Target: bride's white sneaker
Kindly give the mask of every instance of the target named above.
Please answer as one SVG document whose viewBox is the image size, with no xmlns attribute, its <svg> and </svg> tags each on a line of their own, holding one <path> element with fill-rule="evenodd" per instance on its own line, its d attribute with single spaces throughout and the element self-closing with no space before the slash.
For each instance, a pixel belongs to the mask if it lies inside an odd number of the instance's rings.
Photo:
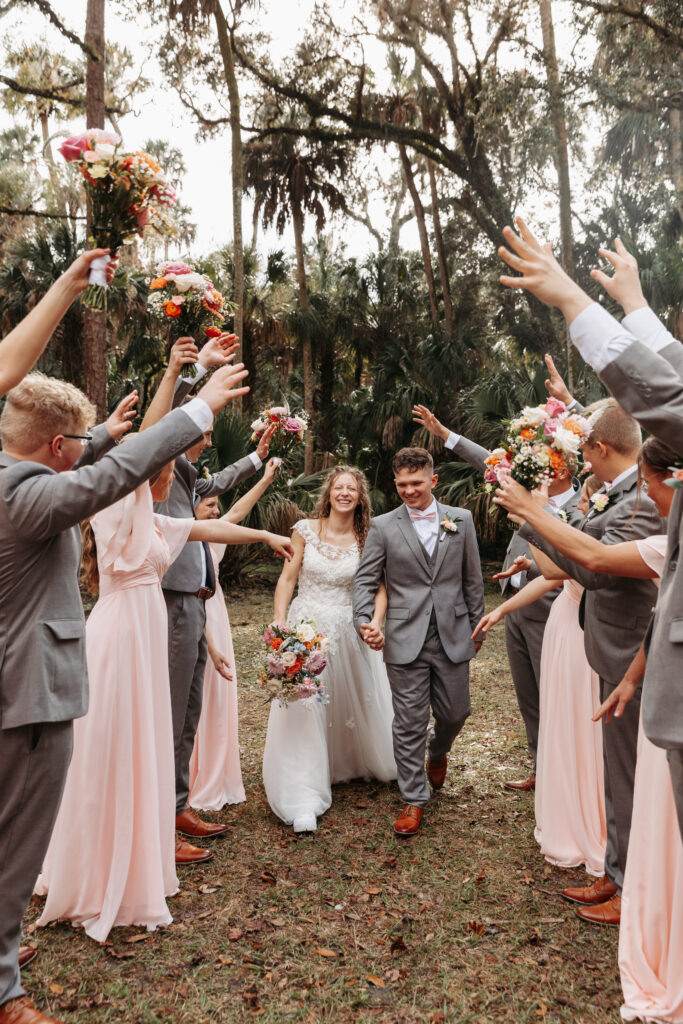
<svg viewBox="0 0 683 1024">
<path fill-rule="evenodd" d="M 295 833 L 314 832 L 317 830 L 317 820 L 315 814 L 310 812 L 298 815 L 293 822 L 293 829 Z"/>
</svg>

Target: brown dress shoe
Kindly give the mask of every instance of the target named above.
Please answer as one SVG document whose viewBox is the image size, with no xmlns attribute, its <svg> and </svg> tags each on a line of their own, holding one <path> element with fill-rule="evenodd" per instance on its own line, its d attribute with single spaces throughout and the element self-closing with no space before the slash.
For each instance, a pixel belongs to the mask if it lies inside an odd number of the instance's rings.
<svg viewBox="0 0 683 1024">
<path fill-rule="evenodd" d="M 60 1023 L 40 1012 L 26 995 L 4 1003 L 0 1008 L 0 1024 L 58 1024 Z"/>
<path fill-rule="evenodd" d="M 35 959 L 37 955 L 37 951 L 34 947 L 28 946 L 21 946 L 19 950 L 18 961 L 20 969 L 24 968 Z"/>
<path fill-rule="evenodd" d="M 229 825 L 208 823 L 203 820 L 189 807 L 176 816 L 175 826 L 177 831 L 186 836 L 193 838 L 212 838 L 228 831 Z"/>
<path fill-rule="evenodd" d="M 587 887 L 569 888 L 564 889 L 561 894 L 563 898 L 571 902 L 574 902 L 589 906 L 601 904 L 606 902 L 616 895 L 617 891 L 616 887 L 606 875 L 603 876 Z"/>
<path fill-rule="evenodd" d="M 531 773 L 526 779 L 514 781 L 505 781 L 504 784 L 505 788 L 516 791 L 535 791 L 536 779 L 535 773 Z"/>
<path fill-rule="evenodd" d="M 576 911 L 577 916 L 590 923 L 606 926 L 619 926 L 621 913 L 621 897 L 618 895 L 614 895 L 606 902 L 593 906 L 582 907 Z"/>
<path fill-rule="evenodd" d="M 182 865 L 192 865 L 208 861 L 213 858 L 213 853 L 203 848 L 195 846 L 185 841 L 179 837 L 176 837 L 175 846 L 175 863 Z"/>
<path fill-rule="evenodd" d="M 443 755 L 442 757 L 433 759 L 429 756 L 427 762 L 427 777 L 433 789 L 437 790 L 443 787 L 447 771 L 447 755 Z"/>
<path fill-rule="evenodd" d="M 394 827 L 396 834 L 407 837 L 416 834 L 420 826 L 423 814 L 423 809 L 417 806 L 406 804 L 395 822 Z"/>
</svg>

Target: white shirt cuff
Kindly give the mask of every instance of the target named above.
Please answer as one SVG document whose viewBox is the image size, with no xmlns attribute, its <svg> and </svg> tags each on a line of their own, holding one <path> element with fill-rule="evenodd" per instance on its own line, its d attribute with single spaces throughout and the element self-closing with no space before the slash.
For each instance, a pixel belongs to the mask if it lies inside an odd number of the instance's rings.
<svg viewBox="0 0 683 1024">
<path fill-rule="evenodd" d="M 256 470 L 260 469 L 262 465 L 262 461 L 256 452 L 252 452 L 249 456 L 254 464 Z"/>
<path fill-rule="evenodd" d="M 633 335 L 602 307 L 597 303 L 592 303 L 573 320 L 569 327 L 571 339 L 585 361 L 599 373 L 625 351 L 636 340 Z"/>
<path fill-rule="evenodd" d="M 642 343 L 653 351 L 657 352 L 677 341 L 649 306 L 645 306 L 629 314 L 623 318 L 622 324 Z"/>
<path fill-rule="evenodd" d="M 203 433 L 212 429 L 214 419 L 213 414 L 209 406 L 203 399 L 197 397 L 182 406 L 182 411 L 189 415 L 192 420 L 201 432 Z"/>
<path fill-rule="evenodd" d="M 521 579 L 523 573 L 519 572 L 510 577 L 510 585 L 516 589 L 519 590 L 521 586 Z"/>
<path fill-rule="evenodd" d="M 444 443 L 446 448 L 453 450 L 462 436 L 453 432 L 450 432 L 448 437 Z"/>
<path fill-rule="evenodd" d="M 571 402 L 566 407 L 568 411 L 570 411 L 575 408 L 578 404 L 578 402 L 576 398 L 572 398 Z"/>
<path fill-rule="evenodd" d="M 200 362 L 194 363 L 195 375 L 193 379 L 195 382 L 202 378 L 208 371 L 208 368 L 203 366 Z"/>
</svg>

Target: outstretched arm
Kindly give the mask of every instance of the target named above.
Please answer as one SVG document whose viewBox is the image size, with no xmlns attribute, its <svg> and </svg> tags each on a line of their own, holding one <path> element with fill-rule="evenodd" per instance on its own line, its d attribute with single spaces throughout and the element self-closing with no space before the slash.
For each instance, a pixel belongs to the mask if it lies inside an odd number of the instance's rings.
<svg viewBox="0 0 683 1024">
<path fill-rule="evenodd" d="M 198 351 L 193 339 L 188 336 L 177 340 L 171 349 L 168 364 L 158 388 L 149 406 L 141 424 L 140 431 L 144 431 L 156 423 L 172 409 L 174 392 L 176 385 L 184 366 L 194 364 L 198 357 Z"/>
<path fill-rule="evenodd" d="M 280 626 L 285 626 L 287 610 L 292 598 L 301 567 L 304 553 L 305 541 L 298 531 L 294 530 L 292 534 L 292 542 L 294 553 L 293 558 L 284 564 L 274 595 L 274 602 L 273 623 Z"/>
<path fill-rule="evenodd" d="M 353 612 L 354 626 L 363 639 L 365 634 L 361 630 L 361 626 L 366 626 L 372 619 L 375 607 L 375 597 L 383 581 L 386 561 L 386 554 L 382 532 L 379 526 L 372 522 L 366 539 L 360 564 L 355 577 L 353 587 Z"/>
<path fill-rule="evenodd" d="M 483 473 L 486 469 L 485 460 L 491 455 L 490 451 L 465 437 L 451 431 L 441 423 L 428 408 L 422 405 L 416 405 L 413 409 L 413 421 L 421 425 L 433 435 L 442 439 L 445 446 L 456 453 L 467 462 Z"/>
<path fill-rule="evenodd" d="M 0 343 L 0 395 L 4 394 L 19 383 L 30 370 L 43 352 L 57 326 L 72 303 L 87 286 L 91 264 L 96 259 L 109 253 L 109 249 L 94 249 L 83 253 L 53 285 L 46 294 L 28 314 Z M 112 279 L 117 263 L 115 259 L 109 262 L 106 272 L 108 281 Z"/>
<path fill-rule="evenodd" d="M 200 520 L 193 523 L 188 537 L 189 541 L 206 541 L 210 543 L 230 545 L 260 543 L 264 543 L 271 547 L 275 553 L 289 560 L 294 557 L 294 550 L 290 539 L 270 532 L 241 526 L 222 520 Z"/>
<path fill-rule="evenodd" d="M 622 680 L 600 707 L 593 717 L 593 721 L 597 721 L 604 716 L 606 724 L 610 722 L 614 714 L 615 719 L 622 717 L 625 707 L 635 695 L 641 685 L 646 669 L 646 659 L 643 641 L 633 661 L 627 670 Z"/>
<path fill-rule="evenodd" d="M 561 586 L 561 581 L 555 580 L 548 580 L 543 577 L 539 577 L 529 583 L 515 595 L 501 604 L 492 611 L 480 619 L 472 634 L 472 639 L 476 639 L 482 633 L 481 640 L 485 639 L 487 632 L 507 615 L 521 608 L 532 604 L 546 593 Z"/>
<path fill-rule="evenodd" d="M 222 521 L 237 523 L 241 522 L 249 513 L 270 486 L 281 463 L 278 459 L 273 458 L 267 463 L 262 477 L 250 490 L 233 504 L 227 514 L 222 517 Z"/>
</svg>

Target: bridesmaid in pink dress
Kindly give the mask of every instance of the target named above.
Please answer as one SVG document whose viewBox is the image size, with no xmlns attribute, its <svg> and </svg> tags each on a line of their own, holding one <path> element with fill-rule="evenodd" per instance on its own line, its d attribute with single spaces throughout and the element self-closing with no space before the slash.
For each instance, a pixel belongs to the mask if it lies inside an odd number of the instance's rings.
<svg viewBox="0 0 683 1024">
<path fill-rule="evenodd" d="M 241 773 L 238 732 L 237 675 L 228 612 L 222 588 L 218 587 L 215 594 L 206 602 L 206 627 L 209 652 L 205 674 L 202 710 L 190 766 L 190 806 L 198 810 L 220 810 L 224 805 L 243 802 L 246 798 Z M 261 480 L 233 505 L 223 520 L 236 523 L 244 518 L 271 484 L 280 463 L 276 458 L 267 463 Z M 217 519 L 220 514 L 218 497 L 211 497 L 200 501 L 195 511 L 198 520 Z M 212 544 L 210 548 L 217 580 L 219 564 L 227 546 Z"/>
</svg>

